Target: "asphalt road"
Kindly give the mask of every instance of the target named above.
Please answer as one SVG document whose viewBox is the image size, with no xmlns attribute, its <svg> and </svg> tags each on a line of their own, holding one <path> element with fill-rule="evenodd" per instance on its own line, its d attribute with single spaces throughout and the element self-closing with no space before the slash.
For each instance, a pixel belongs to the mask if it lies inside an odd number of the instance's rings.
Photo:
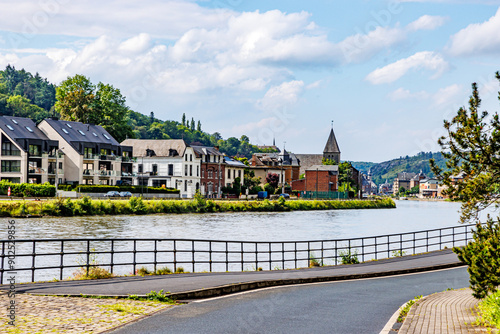
<svg viewBox="0 0 500 334">
<path fill-rule="evenodd" d="M 251 291 L 234 295 L 193 302 L 162 312 L 138 322 L 126 326 L 112 332 L 116 334 L 141 333 L 292 333 L 337 333 L 346 334 L 379 333 L 395 311 L 403 304 L 418 295 L 426 295 L 452 288 L 468 287 L 468 275 L 465 267 L 422 273 L 370 279 L 288 286 Z"/>
</svg>

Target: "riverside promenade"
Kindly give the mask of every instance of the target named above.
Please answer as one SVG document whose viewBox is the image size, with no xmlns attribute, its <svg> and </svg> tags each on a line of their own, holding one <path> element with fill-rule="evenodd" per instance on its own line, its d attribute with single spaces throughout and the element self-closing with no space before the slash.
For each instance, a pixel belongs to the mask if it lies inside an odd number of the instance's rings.
<svg viewBox="0 0 500 334">
<path fill-rule="evenodd" d="M 276 286 L 380 277 L 429 271 L 463 266 L 452 251 L 448 249 L 429 253 L 379 260 L 359 264 L 309 268 L 296 270 L 226 273 L 192 273 L 157 276 L 145 276 L 119 277 L 108 279 L 80 281 L 67 281 L 20 284 L 16 286 L 17 292 L 35 295 L 70 296 L 92 295 L 125 297 L 131 294 L 144 295 L 151 291 L 167 291 L 171 293 L 171 297 L 183 301 L 212 297 L 267 287 Z M 476 332 L 477 328 L 463 325 L 475 317 L 471 311 L 476 302 L 470 295 L 470 289 L 464 292 L 449 291 L 424 298 L 422 302 L 416 304 L 399 330 L 400 333 L 457 333 Z M 396 333 L 393 316 L 381 333 Z M 0 290 L 6 290 L 7 286 L 1 285 Z"/>
</svg>

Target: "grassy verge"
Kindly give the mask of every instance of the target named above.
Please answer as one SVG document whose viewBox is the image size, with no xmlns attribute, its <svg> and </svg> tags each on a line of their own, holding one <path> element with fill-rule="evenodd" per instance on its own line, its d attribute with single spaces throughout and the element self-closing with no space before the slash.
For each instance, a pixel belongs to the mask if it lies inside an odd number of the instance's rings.
<svg viewBox="0 0 500 334">
<path fill-rule="evenodd" d="M 493 328 L 494 329 L 500 328 L 500 291 L 496 291 L 495 293 L 491 294 L 480 301 L 477 307 L 479 312 L 477 320 L 474 324 L 487 328 L 487 332 L 491 333 Z"/>
<path fill-rule="evenodd" d="M 255 212 L 272 212 L 314 210 L 353 209 L 396 208 L 393 200 L 389 198 L 373 200 L 351 200 L 347 201 L 337 200 L 305 200 L 285 201 L 282 197 L 278 200 L 248 201 L 213 201 L 200 197 L 187 201 L 157 199 L 153 200 L 144 200 L 139 197 L 133 197 L 128 200 L 92 200 L 88 196 L 77 200 L 67 199 L 57 199 L 45 201 L 8 201 L 0 202 L 0 216 L 7 217 L 46 216 L 77 216 L 100 215 L 136 214 L 140 215 L 164 213 L 187 213 L 242 212 L 246 211 Z"/>
</svg>

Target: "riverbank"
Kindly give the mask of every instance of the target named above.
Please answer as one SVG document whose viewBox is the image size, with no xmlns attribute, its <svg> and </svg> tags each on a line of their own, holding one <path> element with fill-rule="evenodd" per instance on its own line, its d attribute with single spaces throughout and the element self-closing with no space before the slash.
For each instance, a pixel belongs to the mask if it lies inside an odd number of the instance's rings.
<svg viewBox="0 0 500 334">
<path fill-rule="evenodd" d="M 273 212 L 319 210 L 363 209 L 396 208 L 395 202 L 388 198 L 372 200 L 302 200 L 286 201 L 282 198 L 277 200 L 249 201 L 215 201 L 202 198 L 196 198 L 192 200 L 144 200 L 139 197 L 133 197 L 128 200 L 94 200 L 88 197 L 76 200 L 68 199 L 58 199 L 43 201 L 10 201 L 0 203 L 0 216 L 7 217 L 74 216 L 105 215 L 126 215 L 135 214 L 140 215 L 164 213 L 204 213 L 227 212 Z"/>
</svg>

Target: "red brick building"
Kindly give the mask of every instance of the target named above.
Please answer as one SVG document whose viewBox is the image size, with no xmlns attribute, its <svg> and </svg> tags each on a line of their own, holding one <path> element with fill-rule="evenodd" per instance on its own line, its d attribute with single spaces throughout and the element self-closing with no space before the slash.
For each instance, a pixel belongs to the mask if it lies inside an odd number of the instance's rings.
<svg viewBox="0 0 500 334">
<path fill-rule="evenodd" d="M 208 197 L 220 197 L 221 193 L 219 189 L 225 186 L 225 164 L 224 155 L 219 151 L 217 147 L 213 147 L 195 146 L 191 145 L 195 153 L 196 157 L 201 159 L 200 165 L 201 175 L 201 194 L 202 194 Z"/>
<path fill-rule="evenodd" d="M 333 192 L 337 191 L 338 187 L 338 165 L 314 165 L 305 171 L 305 178 L 300 180 L 296 180 L 292 182 L 292 190 L 301 191 L 324 192 Z"/>
</svg>

